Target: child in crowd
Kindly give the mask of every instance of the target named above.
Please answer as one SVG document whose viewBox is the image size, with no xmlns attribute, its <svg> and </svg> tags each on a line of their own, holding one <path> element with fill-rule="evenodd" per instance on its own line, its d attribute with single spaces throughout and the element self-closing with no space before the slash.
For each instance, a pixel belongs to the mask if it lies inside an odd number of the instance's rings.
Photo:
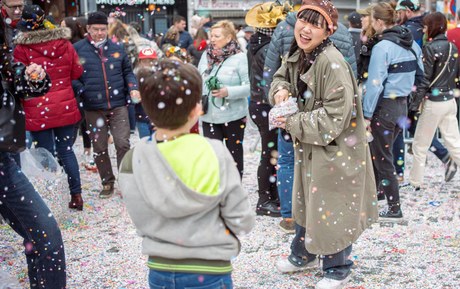
<svg viewBox="0 0 460 289">
<path fill-rule="evenodd" d="M 141 138 L 152 135 L 154 129 L 152 124 L 149 118 L 145 112 L 143 108 L 141 102 L 140 104 L 141 99 L 132 99 L 133 102 L 135 102 L 136 124 L 139 134 L 139 138 Z M 158 59 L 157 54 L 154 49 L 150 48 L 144 48 L 139 53 L 137 66 L 134 69 L 134 73 L 137 77 L 140 70 L 153 67 L 157 59 Z M 140 84 L 141 80 L 138 76 L 138 81 Z"/>
<path fill-rule="evenodd" d="M 141 139 L 137 145 L 125 155 L 120 168 L 119 182 L 127 209 L 136 227 L 143 239 L 143 253 L 148 255 L 149 277 L 150 288 L 160 288 L 173 286 L 177 288 L 219 285 L 229 289 L 233 288 L 231 276 L 232 267 L 230 260 L 239 254 L 240 246 L 237 234 L 248 233 L 253 227 L 255 218 L 250 209 L 247 194 L 243 189 L 232 156 L 222 142 L 205 138 L 197 134 L 189 134 L 190 129 L 197 121 L 202 112 L 201 98 L 202 82 L 199 72 L 192 65 L 170 60 L 162 60 L 152 69 L 139 71 L 140 83 L 143 107 L 157 129 L 150 138 Z"/>
</svg>

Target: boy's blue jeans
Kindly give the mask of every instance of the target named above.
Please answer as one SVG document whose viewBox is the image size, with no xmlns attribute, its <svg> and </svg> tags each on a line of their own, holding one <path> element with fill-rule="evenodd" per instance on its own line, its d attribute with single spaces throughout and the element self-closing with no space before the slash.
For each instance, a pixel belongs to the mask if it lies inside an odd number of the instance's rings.
<svg viewBox="0 0 460 289">
<path fill-rule="evenodd" d="M 0 152 L 0 186 L 1 190 L 0 199 L 0 213 L 5 220 L 24 240 L 25 253 L 28 266 L 28 274 L 31 288 L 54 288 L 59 289 L 66 287 L 66 268 L 64 248 L 60 230 L 56 221 L 49 209 L 27 178 L 22 172 L 14 160 L 9 153 Z"/>
<path fill-rule="evenodd" d="M 151 136 L 153 133 L 152 127 L 149 123 L 140 121 L 137 121 L 136 124 L 138 130 L 139 136 L 140 139 L 144 137 Z"/>
<path fill-rule="evenodd" d="M 222 274 L 218 275 L 210 274 L 178 273 L 174 272 L 168 272 L 153 270 L 149 270 L 149 283 L 150 289 L 233 289 L 231 274 Z"/>
<path fill-rule="evenodd" d="M 283 218 L 292 218 L 292 193 L 294 170 L 294 154 L 293 143 L 285 140 L 280 130 L 278 136 L 278 162 L 277 181 L 278 191 L 281 209 L 281 214 Z"/>
</svg>

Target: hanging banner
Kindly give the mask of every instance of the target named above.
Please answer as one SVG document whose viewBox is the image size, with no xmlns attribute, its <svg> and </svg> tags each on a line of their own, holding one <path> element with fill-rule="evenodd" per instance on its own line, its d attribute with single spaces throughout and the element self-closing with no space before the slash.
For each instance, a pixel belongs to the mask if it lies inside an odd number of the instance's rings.
<svg viewBox="0 0 460 289">
<path fill-rule="evenodd" d="M 263 2 L 267 2 L 269 0 L 194 0 L 197 1 L 197 9 L 237 9 L 248 10 L 254 6 L 255 5 Z"/>
<path fill-rule="evenodd" d="M 152 5 L 150 4 L 157 5 L 173 5 L 175 4 L 175 0 L 96 0 L 96 4 L 99 5 L 144 5 L 142 4 L 148 5 Z"/>
</svg>

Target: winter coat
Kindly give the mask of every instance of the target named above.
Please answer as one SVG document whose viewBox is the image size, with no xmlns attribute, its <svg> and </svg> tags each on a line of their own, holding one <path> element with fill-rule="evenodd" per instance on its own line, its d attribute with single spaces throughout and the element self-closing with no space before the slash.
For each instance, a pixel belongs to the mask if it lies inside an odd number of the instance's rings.
<svg viewBox="0 0 460 289">
<path fill-rule="evenodd" d="M 356 56 L 355 56 L 353 40 L 352 36 L 348 30 L 346 26 L 339 22 L 337 30 L 332 34 L 329 38 L 334 44 L 344 57 L 346 61 L 350 64 L 354 77 L 357 77 L 357 71 Z"/>
<path fill-rule="evenodd" d="M 266 85 L 267 94 L 272 82 L 273 76 L 281 65 L 282 59 L 289 51 L 289 50 L 294 40 L 294 27 L 297 19 L 296 16 L 296 12 L 290 12 L 287 16 L 285 20 L 279 23 L 272 36 L 265 60 L 264 77 Z M 357 76 L 357 67 L 353 44 L 351 35 L 343 24 L 338 23 L 338 29 L 334 34 L 329 37 L 330 39 L 343 55 L 352 68 L 354 75 Z"/>
<path fill-rule="evenodd" d="M 348 30 L 352 37 L 352 41 L 354 49 L 356 61 L 357 65 L 359 62 L 360 50 L 362 42 L 361 40 L 361 36 L 362 30 L 363 29 L 350 27 Z M 359 70 L 359 67 L 356 69 Z"/>
<path fill-rule="evenodd" d="M 365 43 L 361 43 L 359 54 L 359 57 L 357 57 L 358 79 L 358 83 L 362 83 L 366 81 L 368 77 L 368 72 L 372 49 L 375 44 L 377 44 L 380 39 L 381 38 L 378 37 L 382 35 L 375 35 L 371 37 Z"/>
<path fill-rule="evenodd" d="M 266 56 L 268 47 L 270 43 L 271 37 L 261 33 L 257 32 L 252 35 L 249 41 L 248 49 L 247 53 L 249 68 L 249 78 L 251 87 L 250 96 L 250 100 L 261 103 L 268 103 L 268 97 L 265 90 L 263 88 L 265 85 L 263 78 L 265 58 Z"/>
<path fill-rule="evenodd" d="M 423 45 L 423 38 L 424 34 L 423 29 L 423 19 L 425 15 L 420 15 L 422 16 L 417 16 L 409 19 L 403 24 L 402 25 L 410 30 L 413 37 L 413 40 L 418 44 L 421 49 Z"/>
<path fill-rule="evenodd" d="M 208 112 L 204 115 L 200 117 L 202 121 L 210 123 L 221 124 L 241 119 L 247 115 L 248 109 L 248 103 L 247 99 L 250 93 L 247 56 L 241 52 L 228 57 L 223 63 L 217 74 L 217 77 L 221 84 L 228 89 L 228 96 L 222 99 L 216 98 L 214 102 L 215 106 L 211 101 L 211 96 L 209 99 L 209 105 Z M 205 74 L 208 62 L 206 53 L 203 54 L 198 66 L 198 69 L 203 78 L 203 92 L 201 93 L 208 95 L 209 91 L 206 86 L 206 80 L 210 77 L 215 75 L 219 65 L 215 65 L 209 75 Z M 224 104 L 222 106 L 222 100 L 224 100 Z"/>
<path fill-rule="evenodd" d="M 423 77 L 423 64 L 421 58 L 421 50 L 414 40 L 409 30 L 402 26 L 394 26 L 394 27 L 384 30 L 378 43 L 373 47 L 369 65 L 368 78 L 365 84 L 365 94 L 363 98 L 364 117 L 371 120 L 380 98 L 408 97 L 412 91 L 414 84 L 417 85 Z"/>
<path fill-rule="evenodd" d="M 313 254 L 328 255 L 341 251 L 356 241 L 363 231 L 377 220 L 376 186 L 371 157 L 366 137 L 366 128 L 356 82 L 350 66 L 335 47 L 329 46 L 318 55 L 309 70 L 299 78 L 307 87 L 307 93 L 300 92 L 300 95 L 310 95 L 304 99 L 298 100 L 299 112 L 287 118 L 286 129 L 295 143 L 295 164 L 293 190 L 293 213 L 296 223 L 306 228 L 305 244 L 308 251 Z M 270 99 L 273 103 L 273 97 L 280 87 L 286 88 L 294 96 L 299 95 L 298 86 L 298 74 L 300 55 L 300 49 L 291 54 L 276 73 L 270 91 Z M 287 76 L 290 82 L 286 81 Z"/>
<path fill-rule="evenodd" d="M 21 62 L 27 65 L 34 63 L 41 65 L 46 71 L 50 77 L 51 81 L 51 87 L 48 93 L 41 97 L 28 100 L 23 102 L 26 120 L 26 129 L 29 131 L 40 131 L 53 128 L 66 126 L 76 124 L 81 118 L 81 114 L 72 87 L 72 81 L 77 79 L 81 76 L 83 69 L 79 62 L 78 56 L 70 41 L 71 33 L 70 28 L 65 28 L 47 29 L 34 31 L 20 32 L 15 40 L 16 46 L 14 53 L 15 61 Z"/>
<path fill-rule="evenodd" d="M 435 37 L 423 47 L 423 53 L 424 75 L 422 82 L 417 87 L 416 97 L 411 102 L 409 110 L 416 111 L 424 98 L 427 98 L 432 101 L 446 101 L 454 98 L 454 94 L 453 90 L 459 87 L 460 71 L 459 73 L 457 54 L 458 56 L 458 51 L 455 45 L 449 42 L 444 34 L 440 34 Z M 437 79 L 430 88 L 431 82 Z M 449 47 L 451 47 L 450 57 L 449 55 Z M 443 71 L 443 69 L 447 61 L 447 66 Z M 441 72 L 442 70 L 442 75 L 438 77 Z"/>
<path fill-rule="evenodd" d="M 6 36 L 7 31 L 0 29 L 0 61 L 2 84 L 0 87 L 0 95 L 2 95 L 0 103 L 0 152 L 18 152 L 22 151 L 26 148 L 25 137 L 25 119 L 21 99 L 35 97 L 45 94 L 49 89 L 50 80 L 48 75 L 42 82 L 35 83 L 26 81 L 24 76 L 25 66 L 21 63 L 13 63 L 13 57 L 7 41 Z M 7 109 L 4 105 L 8 105 L 11 109 Z M 0 21 L 4 20 L 0 16 Z"/>
<path fill-rule="evenodd" d="M 268 91 L 273 80 L 273 76 L 278 69 L 281 65 L 283 56 L 287 54 L 294 40 L 294 27 L 297 19 L 295 11 L 287 14 L 286 19 L 279 23 L 273 33 L 266 56 L 265 60 L 264 69 L 264 78 L 266 85 L 266 95 L 268 95 Z"/>
<path fill-rule="evenodd" d="M 72 82 L 74 90 L 82 98 L 83 104 L 83 108 L 90 111 L 95 110 L 107 110 L 126 105 L 130 100 L 130 91 L 138 89 L 137 81 L 132 69 L 131 63 L 126 53 L 122 44 L 113 42 L 108 39 L 101 48 L 96 48 L 91 42 L 88 37 L 74 44 L 74 46 L 83 64 L 84 71 L 81 77 L 77 80 Z"/>
</svg>

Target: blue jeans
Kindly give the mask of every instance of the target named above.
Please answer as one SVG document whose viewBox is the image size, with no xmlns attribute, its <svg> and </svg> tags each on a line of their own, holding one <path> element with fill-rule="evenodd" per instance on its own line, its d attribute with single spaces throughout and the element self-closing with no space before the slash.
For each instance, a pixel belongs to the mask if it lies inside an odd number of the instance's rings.
<svg viewBox="0 0 460 289">
<path fill-rule="evenodd" d="M 150 289 L 232 289 L 233 287 L 231 276 L 231 274 L 222 274 L 218 275 L 210 274 L 178 273 L 174 272 L 167 272 L 154 270 L 150 270 L 148 280 L 149 278 L 149 283 Z"/>
<path fill-rule="evenodd" d="M 0 152 L 0 170 L 2 174 L 0 177 L 0 186 L 4 192 L 0 195 L 0 213 L 6 221 L 24 240 L 25 253 L 28 266 L 28 272 L 31 288 L 54 288 L 58 289 L 65 288 L 66 284 L 66 269 L 64 249 L 61 233 L 57 223 L 47 206 L 27 178 L 22 172 L 12 157 L 8 153 Z"/>
<path fill-rule="evenodd" d="M 72 194 L 82 194 L 80 175 L 78 162 L 72 147 L 74 142 L 75 133 L 75 125 L 70 125 L 68 126 L 54 128 L 36 132 L 32 132 L 32 135 L 36 143 L 36 147 L 41 147 L 46 149 L 52 154 L 57 156 L 64 169 L 67 174 L 70 192 Z"/>
<path fill-rule="evenodd" d="M 146 136 L 151 136 L 153 133 L 152 127 L 149 123 L 140 121 L 137 121 L 136 124 L 138 130 L 139 136 L 139 138 L 148 137 Z"/>
<path fill-rule="evenodd" d="M 293 143 L 285 140 L 280 130 L 278 136 L 278 161 L 277 182 L 281 211 L 282 218 L 292 218 L 292 191 L 294 171 L 294 154 Z"/>
<path fill-rule="evenodd" d="M 129 126 L 131 131 L 134 132 L 136 127 L 136 120 L 135 105 L 133 104 L 129 104 L 128 107 L 129 122 Z"/>
<path fill-rule="evenodd" d="M 323 260 L 323 270 L 325 273 L 325 277 L 337 280 L 343 280 L 350 274 L 353 262 L 347 258 L 351 255 L 352 246 L 351 245 L 336 254 L 322 256 Z M 295 224 L 295 236 L 291 244 L 291 253 L 288 259 L 293 265 L 301 267 L 314 260 L 317 256 L 308 252 L 305 246 L 305 241 L 306 229 L 298 224 Z"/>
</svg>

